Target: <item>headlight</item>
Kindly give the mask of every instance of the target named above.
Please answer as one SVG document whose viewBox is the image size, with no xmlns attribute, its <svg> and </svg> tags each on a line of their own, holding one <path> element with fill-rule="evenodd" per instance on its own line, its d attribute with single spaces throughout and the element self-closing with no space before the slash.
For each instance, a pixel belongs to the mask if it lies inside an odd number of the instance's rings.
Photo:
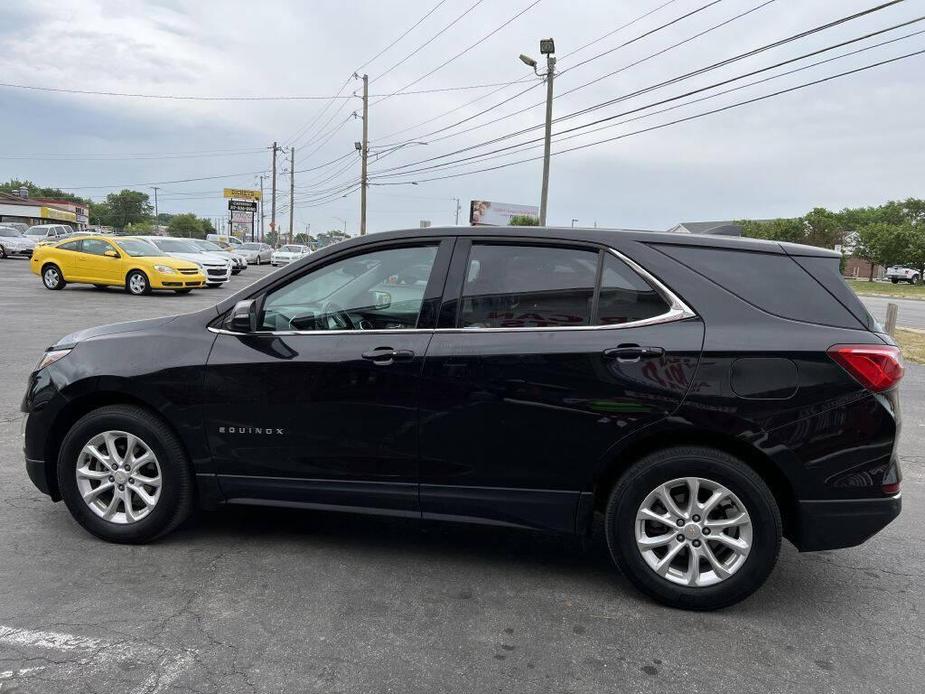
<svg viewBox="0 0 925 694">
<path fill-rule="evenodd" d="M 164 274 L 176 274 L 176 270 L 174 268 L 164 265 L 157 264 L 159 265 L 154 265 L 154 269 L 158 272 Z"/>
<path fill-rule="evenodd" d="M 53 350 L 45 352 L 35 368 L 36 372 L 58 361 L 69 354 L 72 348 L 68 348 L 66 349 Z"/>
</svg>

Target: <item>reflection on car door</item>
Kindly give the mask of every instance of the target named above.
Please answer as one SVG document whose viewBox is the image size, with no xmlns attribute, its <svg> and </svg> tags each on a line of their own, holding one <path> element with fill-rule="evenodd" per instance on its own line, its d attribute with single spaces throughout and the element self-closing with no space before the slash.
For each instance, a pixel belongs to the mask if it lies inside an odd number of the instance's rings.
<svg viewBox="0 0 925 694">
<path fill-rule="evenodd" d="M 586 509 L 595 470 L 619 439 L 670 414 L 680 403 L 689 386 L 700 355 L 705 328 L 698 318 L 652 323 L 673 310 L 659 292 L 614 253 L 587 246 L 460 240 L 456 246 L 437 329 L 425 361 L 421 408 L 421 504 L 424 517 L 472 519 L 487 522 L 572 532 L 580 506 Z"/>
<path fill-rule="evenodd" d="M 362 509 L 398 515 L 418 515 L 418 400 L 424 356 L 431 339 L 453 241 L 416 241 L 412 243 L 341 254 L 273 287 L 262 300 L 261 331 L 255 334 L 218 334 L 207 365 L 205 420 L 216 472 L 225 497 L 254 503 L 293 502 L 313 507 Z M 430 274 L 404 280 L 406 267 L 429 263 Z"/>
</svg>

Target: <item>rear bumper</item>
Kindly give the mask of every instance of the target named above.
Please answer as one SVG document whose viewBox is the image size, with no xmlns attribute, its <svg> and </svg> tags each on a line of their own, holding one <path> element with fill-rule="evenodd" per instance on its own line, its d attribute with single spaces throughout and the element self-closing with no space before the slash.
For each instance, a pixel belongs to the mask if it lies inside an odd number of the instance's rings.
<svg viewBox="0 0 925 694">
<path fill-rule="evenodd" d="M 881 530 L 899 515 L 901 508 L 901 494 L 891 497 L 870 499 L 798 501 L 798 515 L 795 534 L 791 539 L 800 552 L 846 548 L 861 544 Z"/>
</svg>

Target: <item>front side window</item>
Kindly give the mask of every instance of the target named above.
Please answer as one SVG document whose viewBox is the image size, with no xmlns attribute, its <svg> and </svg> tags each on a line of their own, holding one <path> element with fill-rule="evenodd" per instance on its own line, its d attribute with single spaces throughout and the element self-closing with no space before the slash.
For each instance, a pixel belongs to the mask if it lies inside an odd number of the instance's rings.
<svg viewBox="0 0 925 694">
<path fill-rule="evenodd" d="M 118 243 L 122 250 L 130 257 L 157 257 L 163 255 L 162 251 L 152 244 L 142 239 L 121 239 Z"/>
<path fill-rule="evenodd" d="M 572 327 L 590 325 L 599 254 L 594 251 L 535 246 L 474 244 L 471 249 L 463 291 L 460 326 L 466 328 Z"/>
<path fill-rule="evenodd" d="M 84 240 L 72 243 L 81 243 L 81 251 L 89 254 L 102 256 L 108 251 L 114 251 L 113 247 L 108 242 L 98 239 L 85 239 Z"/>
<path fill-rule="evenodd" d="M 427 286 L 437 253 L 437 245 L 428 245 L 378 250 L 340 260 L 308 273 L 268 295 L 263 305 L 260 329 L 275 331 L 298 330 L 373 330 L 414 329 L 417 325 Z"/>
</svg>

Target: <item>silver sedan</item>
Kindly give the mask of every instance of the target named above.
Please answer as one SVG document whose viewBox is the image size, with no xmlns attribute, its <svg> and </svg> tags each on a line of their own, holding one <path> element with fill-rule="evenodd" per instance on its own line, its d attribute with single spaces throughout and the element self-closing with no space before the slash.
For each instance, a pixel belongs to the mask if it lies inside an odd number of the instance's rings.
<svg viewBox="0 0 925 694">
<path fill-rule="evenodd" d="M 244 256 L 250 264 L 260 265 L 271 261 L 273 250 L 271 246 L 265 243 L 253 242 L 248 242 L 236 247 L 235 252 L 240 255 Z"/>
</svg>

